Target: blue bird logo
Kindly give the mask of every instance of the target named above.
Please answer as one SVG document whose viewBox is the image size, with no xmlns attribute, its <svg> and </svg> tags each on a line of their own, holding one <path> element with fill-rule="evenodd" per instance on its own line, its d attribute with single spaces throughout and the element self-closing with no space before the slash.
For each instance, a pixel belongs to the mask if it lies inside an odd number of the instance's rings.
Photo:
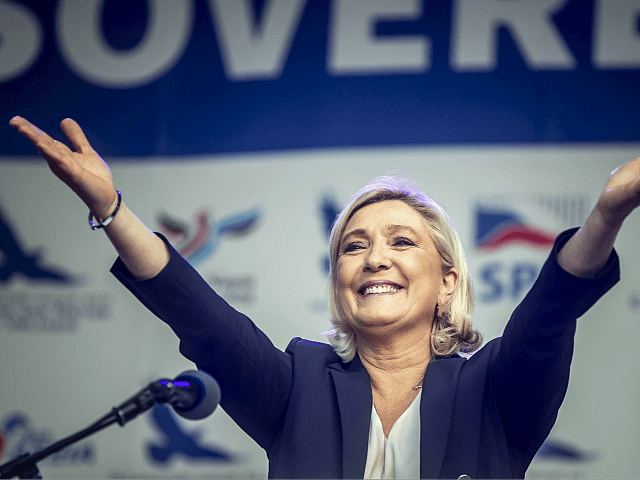
<svg viewBox="0 0 640 480">
<path fill-rule="evenodd" d="M 171 461 L 176 455 L 202 461 L 223 462 L 233 462 L 237 460 L 236 456 L 214 447 L 204 445 L 201 439 L 202 433 L 198 430 L 187 432 L 180 427 L 169 407 L 159 404 L 153 407 L 150 418 L 153 427 L 160 437 L 146 445 L 146 452 L 153 463 L 165 465 Z"/>
<path fill-rule="evenodd" d="M 329 238 L 333 225 L 341 211 L 336 201 L 325 194 L 320 206 L 320 214 L 322 221 L 323 230 L 327 238 Z M 323 269 L 328 275 L 330 268 L 330 260 L 327 254 L 323 259 Z"/>
<path fill-rule="evenodd" d="M 4 216 L 2 210 L 0 210 L 0 283 L 8 282 L 15 274 L 21 274 L 31 281 L 44 282 L 55 282 L 65 284 L 74 284 L 79 283 L 79 279 L 65 272 L 61 269 L 55 267 L 44 265 L 42 258 L 43 254 L 41 249 L 29 252 L 21 246 L 16 235 L 11 226 Z"/>
</svg>

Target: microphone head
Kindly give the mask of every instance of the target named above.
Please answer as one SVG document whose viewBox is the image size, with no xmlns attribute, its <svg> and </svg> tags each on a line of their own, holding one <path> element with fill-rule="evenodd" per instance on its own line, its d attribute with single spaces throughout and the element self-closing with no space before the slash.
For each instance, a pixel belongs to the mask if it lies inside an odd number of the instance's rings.
<svg viewBox="0 0 640 480">
<path fill-rule="evenodd" d="M 211 414 L 219 404 L 221 397 L 221 390 L 216 380 L 209 375 L 201 371 L 195 370 L 189 370 L 178 375 L 172 382 L 185 381 L 199 388 L 199 398 L 193 405 L 188 408 L 183 408 L 173 407 L 175 412 L 182 417 L 191 420 L 199 420 L 204 418 Z"/>
</svg>

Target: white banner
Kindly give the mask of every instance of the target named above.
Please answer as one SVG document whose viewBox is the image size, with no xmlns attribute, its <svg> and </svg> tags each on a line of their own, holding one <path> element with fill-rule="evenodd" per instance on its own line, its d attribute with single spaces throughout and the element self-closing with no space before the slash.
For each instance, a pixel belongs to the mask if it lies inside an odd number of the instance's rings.
<svg viewBox="0 0 640 480">
<path fill-rule="evenodd" d="M 555 234 L 581 221 L 595 203 L 611 169 L 638 155 L 640 145 L 595 145 L 521 146 L 419 147 L 295 151 L 210 157 L 159 158 L 146 162 L 108 159 L 124 201 L 152 230 L 163 231 L 170 224 L 178 247 L 184 247 L 198 229 L 193 218 L 205 219 L 211 230 L 210 242 L 191 258 L 199 272 L 230 303 L 253 319 L 281 349 L 296 335 L 323 342 L 328 316 L 325 262 L 328 250 L 328 220 L 355 192 L 374 177 L 398 168 L 411 174 L 451 215 L 466 247 L 477 296 L 475 323 L 487 340 L 499 335 L 515 305 L 528 289 L 549 250 L 542 241 L 517 244 L 498 240 L 500 232 L 490 228 L 493 214 L 533 231 Z M 86 208 L 48 170 L 44 163 L 4 157 L 0 163 L 0 210 L 2 226 L 0 268 L 0 465 L 25 448 L 34 452 L 86 426 L 158 377 L 170 378 L 194 366 L 178 354 L 178 342 L 171 330 L 147 311 L 107 272 L 116 256 L 103 233 L 88 229 Z M 529 477 L 635 477 L 640 469 L 638 454 L 640 362 L 634 355 L 634 343 L 640 332 L 640 261 L 637 238 L 640 228 L 640 214 L 629 218 L 615 245 L 621 257 L 622 281 L 579 321 L 570 388 L 547 447 L 529 468 Z M 159 407 L 123 427 L 113 426 L 39 464 L 44 478 L 69 477 L 124 478 L 147 477 L 266 477 L 266 455 L 220 409 L 202 422 L 188 422 Z"/>
</svg>

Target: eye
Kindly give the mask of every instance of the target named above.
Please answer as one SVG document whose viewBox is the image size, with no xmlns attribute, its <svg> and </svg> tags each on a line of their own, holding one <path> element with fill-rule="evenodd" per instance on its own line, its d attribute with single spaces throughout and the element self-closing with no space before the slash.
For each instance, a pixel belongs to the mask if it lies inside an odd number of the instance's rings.
<svg viewBox="0 0 640 480">
<path fill-rule="evenodd" d="M 393 241 L 392 245 L 395 246 L 415 246 L 415 243 L 409 239 L 405 237 L 398 237 L 393 239 Z"/>
<path fill-rule="evenodd" d="M 352 252 L 362 249 L 366 248 L 365 247 L 361 242 L 354 242 L 343 245 L 341 251 L 342 254 Z"/>
</svg>

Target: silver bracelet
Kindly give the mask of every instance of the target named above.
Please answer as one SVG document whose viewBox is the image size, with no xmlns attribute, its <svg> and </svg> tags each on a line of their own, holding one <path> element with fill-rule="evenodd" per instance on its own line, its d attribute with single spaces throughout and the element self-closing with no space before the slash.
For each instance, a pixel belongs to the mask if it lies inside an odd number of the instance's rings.
<svg viewBox="0 0 640 480">
<path fill-rule="evenodd" d="M 117 204 L 112 214 L 102 222 L 97 224 L 92 221 L 94 216 L 92 212 L 89 213 L 88 221 L 91 228 L 93 230 L 104 228 L 112 222 L 120 207 L 121 203 L 121 192 L 117 190 L 118 198 Z"/>
</svg>

